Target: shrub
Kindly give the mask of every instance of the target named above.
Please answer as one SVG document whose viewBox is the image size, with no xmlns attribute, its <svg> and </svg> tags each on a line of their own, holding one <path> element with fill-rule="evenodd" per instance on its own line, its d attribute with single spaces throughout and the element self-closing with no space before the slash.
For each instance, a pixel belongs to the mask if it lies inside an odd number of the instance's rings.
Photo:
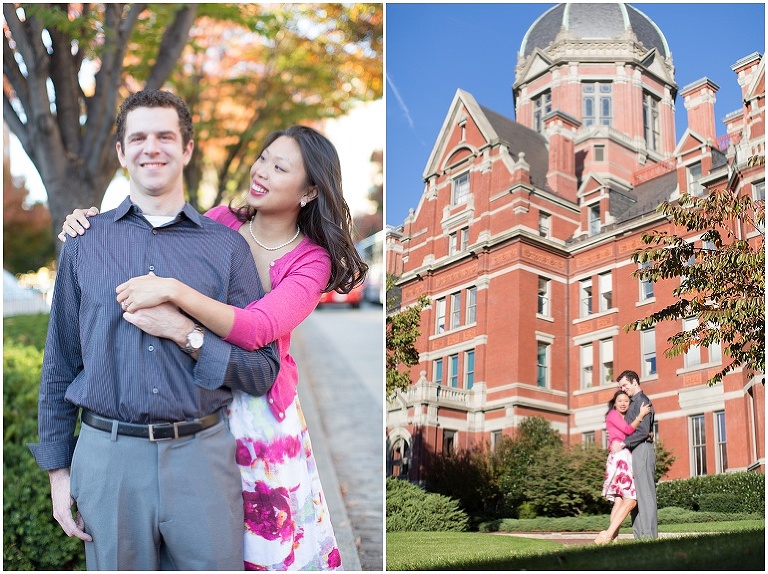
<svg viewBox="0 0 768 574">
<path fill-rule="evenodd" d="M 459 506 L 458 501 L 436 493 L 429 493 L 417 486 L 401 479 L 387 478 L 386 485 L 386 532 L 407 531 L 456 531 L 461 532 L 467 530 L 469 522 L 467 515 Z"/>
<path fill-rule="evenodd" d="M 699 505 L 701 513 L 702 512 L 737 513 L 743 510 L 743 501 L 737 495 L 725 493 L 711 493 L 707 494 L 702 494 L 699 498 Z"/>
<path fill-rule="evenodd" d="M 703 476 L 660 483 L 657 488 L 657 501 L 659 508 L 674 506 L 697 511 L 702 509 L 702 496 L 716 494 L 727 495 L 734 498 L 734 502 L 730 504 L 728 511 L 746 513 L 765 513 L 765 474 L 755 472 L 738 472 L 724 474 Z"/>
<path fill-rule="evenodd" d="M 37 441 L 37 401 L 44 343 L 48 319 L 47 315 L 10 317 L 4 320 L 3 393 L 3 570 L 85 570 L 84 545 L 79 539 L 67 537 L 53 518 L 47 474 L 38 467 L 25 443 Z"/>
</svg>

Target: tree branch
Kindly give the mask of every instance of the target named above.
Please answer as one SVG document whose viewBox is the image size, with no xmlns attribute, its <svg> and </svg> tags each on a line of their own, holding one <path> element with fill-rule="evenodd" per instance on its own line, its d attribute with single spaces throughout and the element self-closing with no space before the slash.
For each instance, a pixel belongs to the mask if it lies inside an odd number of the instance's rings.
<svg viewBox="0 0 768 574">
<path fill-rule="evenodd" d="M 161 88 L 175 67 L 184 48 L 189 40 L 189 32 L 197 14 L 197 4 L 187 4 L 177 11 L 171 24 L 165 31 L 162 38 L 156 61 L 150 72 L 145 85 L 145 89 L 157 89 Z"/>
</svg>

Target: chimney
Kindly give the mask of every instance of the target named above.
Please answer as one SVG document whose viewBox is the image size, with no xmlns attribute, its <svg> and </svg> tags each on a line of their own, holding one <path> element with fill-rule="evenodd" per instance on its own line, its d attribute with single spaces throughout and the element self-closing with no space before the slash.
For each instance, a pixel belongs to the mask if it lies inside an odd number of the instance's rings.
<svg viewBox="0 0 768 574">
<path fill-rule="evenodd" d="M 688 113 L 688 127 L 692 131 L 708 140 L 716 141 L 716 134 L 714 106 L 716 100 L 715 95 L 720 87 L 709 79 L 705 77 L 684 87 L 680 92 L 686 109 Z"/>
<path fill-rule="evenodd" d="M 547 175 L 547 183 L 549 187 L 560 195 L 577 203 L 577 181 L 575 167 L 575 150 L 574 137 L 576 130 L 582 125 L 579 121 L 559 110 L 554 110 L 544 118 L 545 127 L 549 142 L 549 163 Z"/>
</svg>

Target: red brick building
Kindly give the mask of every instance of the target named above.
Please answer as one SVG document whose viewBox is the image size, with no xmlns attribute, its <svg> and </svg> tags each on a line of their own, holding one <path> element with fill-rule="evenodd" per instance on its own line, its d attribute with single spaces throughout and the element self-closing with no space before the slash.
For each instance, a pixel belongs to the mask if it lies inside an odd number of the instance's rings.
<svg viewBox="0 0 768 574">
<path fill-rule="evenodd" d="M 440 453 L 485 442 L 492 446 L 504 435 L 511 435 L 524 417 L 544 416 L 569 444 L 592 441 L 604 444 L 605 407 L 616 388 L 615 375 L 627 368 L 641 373 L 641 385 L 656 407 L 656 436 L 678 457 L 667 479 L 748 469 L 764 470 L 764 378 L 738 369 L 713 388 L 705 383 L 723 364 L 721 348 L 693 348 L 684 356 L 666 359 L 667 339 L 687 326 L 668 322 L 646 331 L 625 331 L 622 327 L 670 304 L 675 280 L 643 284 L 631 275 L 638 267 L 630 258 L 648 230 L 672 227 L 655 209 L 664 200 L 674 200 L 686 188 L 698 194 L 736 179 L 739 192 L 764 199 L 764 165 L 753 158 L 765 156 L 764 62 L 761 53 L 749 54 L 731 67 L 743 92 L 743 107 L 726 116 L 727 137 L 716 138 L 714 103 L 718 86 L 706 77 L 680 89 L 675 82 L 671 55 L 662 32 L 642 13 L 626 4 L 563 4 L 549 10 L 531 26 L 521 44 L 513 87 L 517 122 L 497 114 L 458 89 L 424 171 L 424 195 L 401 227 L 388 229 L 387 270 L 398 278 L 403 308 L 425 293 L 433 302 L 421 314 L 420 363 L 411 370 L 412 386 L 387 405 L 388 473 L 423 481 L 425 452 Z M 674 101 L 679 94 L 688 115 L 688 130 L 675 142 Z M 738 231 L 757 243 L 763 235 L 752 227 Z"/>
</svg>

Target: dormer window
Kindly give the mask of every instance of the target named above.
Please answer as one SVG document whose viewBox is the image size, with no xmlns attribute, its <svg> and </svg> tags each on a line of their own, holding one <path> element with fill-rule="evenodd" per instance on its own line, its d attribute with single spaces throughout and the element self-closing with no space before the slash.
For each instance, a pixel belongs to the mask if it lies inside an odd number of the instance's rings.
<svg viewBox="0 0 768 574">
<path fill-rule="evenodd" d="M 695 163 L 687 167 L 688 192 L 689 194 L 696 197 L 700 197 L 704 195 L 704 187 L 700 182 L 702 175 L 701 162 Z"/>
<path fill-rule="evenodd" d="M 600 231 L 601 224 L 600 219 L 600 203 L 596 203 L 588 207 L 588 227 L 590 236 L 598 234 Z"/>
<path fill-rule="evenodd" d="M 533 129 L 539 133 L 544 133 L 544 117 L 551 112 L 551 92 L 547 91 L 537 97 L 533 101 Z"/>
<path fill-rule="evenodd" d="M 469 171 L 453 179 L 453 185 L 452 204 L 455 205 L 466 203 L 469 192 Z"/>
</svg>

